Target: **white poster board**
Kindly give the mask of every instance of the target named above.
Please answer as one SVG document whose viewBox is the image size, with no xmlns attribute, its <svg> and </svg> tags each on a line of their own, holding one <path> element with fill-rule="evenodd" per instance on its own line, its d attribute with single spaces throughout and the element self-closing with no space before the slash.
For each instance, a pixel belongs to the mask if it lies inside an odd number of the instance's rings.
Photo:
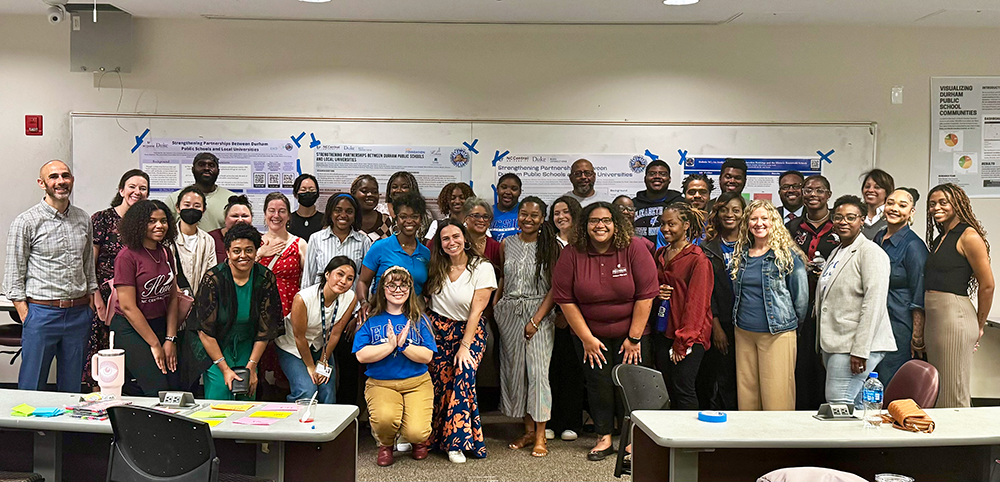
<svg viewBox="0 0 1000 482">
<path fill-rule="evenodd" d="M 954 183 L 963 188 L 969 197 L 1000 197 L 1000 77 L 932 77 L 931 82 L 931 113 L 930 186 L 946 183 Z"/>
</svg>

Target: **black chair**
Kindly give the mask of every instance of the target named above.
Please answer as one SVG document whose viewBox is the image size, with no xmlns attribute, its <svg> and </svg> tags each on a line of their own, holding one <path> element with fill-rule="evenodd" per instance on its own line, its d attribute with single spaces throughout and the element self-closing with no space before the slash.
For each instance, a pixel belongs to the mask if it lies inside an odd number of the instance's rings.
<svg viewBox="0 0 1000 482">
<path fill-rule="evenodd" d="M 16 322 L 0 325 L 0 346 L 5 347 L 16 347 L 16 350 L 0 350 L 0 354 L 8 354 L 13 355 L 9 362 L 12 366 L 16 361 L 22 351 L 22 336 L 23 326 L 17 311 L 9 311 L 10 318 Z"/>
<path fill-rule="evenodd" d="M 274 482 L 268 480 L 245 475 L 219 474 L 219 464 L 209 426 L 205 422 L 138 406 L 117 406 L 109 409 L 109 416 L 114 434 L 111 450 L 107 478 L 107 482 L 217 482 L 221 481 L 244 482 Z"/>
<path fill-rule="evenodd" d="M 622 392 L 625 410 L 614 475 L 619 478 L 624 474 L 630 474 L 630 463 L 626 464 L 626 449 L 630 442 L 632 428 L 631 413 L 635 410 L 664 410 L 669 409 L 670 403 L 667 389 L 662 374 L 656 370 L 636 365 L 621 364 L 614 367 L 612 373 L 613 382 Z"/>
<path fill-rule="evenodd" d="M 43 482 L 46 480 L 40 474 L 34 473 L 12 472 L 0 471 L 0 482 Z"/>
</svg>

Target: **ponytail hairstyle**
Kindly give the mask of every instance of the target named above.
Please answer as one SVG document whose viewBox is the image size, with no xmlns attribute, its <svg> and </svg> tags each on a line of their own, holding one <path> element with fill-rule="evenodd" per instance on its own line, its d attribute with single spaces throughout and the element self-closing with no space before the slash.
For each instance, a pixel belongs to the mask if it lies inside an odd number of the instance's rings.
<svg viewBox="0 0 1000 482">
<path fill-rule="evenodd" d="M 402 284 L 409 287 L 407 299 L 402 308 L 403 313 L 410 322 L 415 322 L 421 318 L 423 311 L 422 297 L 415 294 L 413 277 L 406 269 L 400 266 L 392 266 L 385 270 L 382 275 L 375 293 L 375 299 L 373 315 L 385 312 L 388 307 L 388 303 L 385 293 L 385 287 L 390 282 Z"/>
<path fill-rule="evenodd" d="M 670 204 L 663 209 L 663 212 L 670 211 L 676 212 L 681 219 L 690 225 L 685 234 L 689 241 L 693 242 L 701 237 L 705 234 L 704 223 L 704 216 L 703 212 L 693 207 L 686 201 L 678 201 Z"/>
<path fill-rule="evenodd" d="M 904 191 L 909 195 L 911 204 L 913 211 L 908 219 L 908 224 L 912 225 L 914 221 L 915 208 L 916 204 L 920 197 L 919 192 L 915 188 L 905 187 L 898 187 L 892 192 L 899 191 Z"/>
<path fill-rule="evenodd" d="M 519 213 L 526 203 L 533 203 L 539 206 L 542 216 L 542 221 L 538 233 L 538 237 L 536 241 L 535 265 L 535 272 L 534 274 L 536 283 L 543 280 L 549 285 L 551 285 L 552 277 L 552 270 L 558 260 L 561 250 L 561 246 L 557 239 L 557 233 L 554 224 L 544 219 L 548 208 L 546 204 L 539 198 L 535 196 L 529 196 L 520 200 Z"/>
</svg>

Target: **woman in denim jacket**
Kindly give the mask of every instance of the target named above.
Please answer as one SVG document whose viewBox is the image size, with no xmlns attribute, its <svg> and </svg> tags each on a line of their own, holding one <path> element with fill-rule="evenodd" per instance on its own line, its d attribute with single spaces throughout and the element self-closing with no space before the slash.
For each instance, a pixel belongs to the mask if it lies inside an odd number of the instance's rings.
<svg viewBox="0 0 1000 482">
<path fill-rule="evenodd" d="M 781 216 L 770 202 L 756 199 L 744 211 L 730 269 L 733 280 L 735 333 L 738 405 L 740 410 L 795 410 L 796 327 L 807 316 L 809 292 L 804 255 L 795 243 L 781 221 Z"/>
</svg>

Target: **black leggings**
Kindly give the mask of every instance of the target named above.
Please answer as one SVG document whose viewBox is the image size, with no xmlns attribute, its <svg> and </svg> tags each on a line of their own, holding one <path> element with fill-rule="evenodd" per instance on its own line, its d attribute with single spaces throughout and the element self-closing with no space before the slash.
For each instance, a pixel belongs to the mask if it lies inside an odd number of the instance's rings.
<svg viewBox="0 0 1000 482">
<path fill-rule="evenodd" d="M 622 363 L 624 354 L 619 351 L 626 338 L 615 338 L 597 337 L 607 349 L 604 355 L 607 362 L 600 367 L 596 364 L 591 368 L 587 361 L 582 364 L 589 405 L 589 412 L 595 424 L 595 431 L 600 436 L 611 434 L 616 420 L 620 422 L 624 414 L 624 407 L 620 390 L 614 386 L 611 374 L 614 366 Z M 641 339 L 641 360 L 640 365 L 650 367 L 652 363 L 652 349 L 649 335 L 644 335 Z M 576 347 L 578 359 L 583 360 L 584 356 L 584 350 L 582 342 L 575 335 L 573 339 Z"/>
<path fill-rule="evenodd" d="M 574 345 L 574 335 L 569 327 L 555 330 L 553 351 L 549 371 L 549 377 L 552 394 L 552 403 L 551 418 L 546 427 L 553 430 L 557 436 L 563 431 L 570 430 L 580 433 L 582 429 L 582 417 L 583 407 L 586 396 L 583 374 Z"/>
<path fill-rule="evenodd" d="M 126 353 L 126 381 L 123 387 L 123 395 L 157 397 L 159 391 L 174 389 L 180 386 L 180 376 L 179 371 L 168 371 L 165 376 L 156 364 L 149 346 L 139 333 L 135 331 L 129 321 L 123 316 L 115 313 L 110 326 L 111 330 L 115 332 L 115 348 L 123 348 Z M 150 319 L 146 320 L 162 345 L 166 332 L 166 321 L 165 317 Z"/>
<path fill-rule="evenodd" d="M 698 410 L 699 406 L 696 388 L 696 382 L 699 369 L 705 353 L 704 346 L 696 343 L 691 346 L 691 354 L 687 354 L 681 362 L 674 364 L 671 359 L 669 353 L 674 341 L 659 334 L 652 336 L 656 359 L 656 367 L 664 376 L 670 397 L 672 409 L 687 410 Z"/>
</svg>

